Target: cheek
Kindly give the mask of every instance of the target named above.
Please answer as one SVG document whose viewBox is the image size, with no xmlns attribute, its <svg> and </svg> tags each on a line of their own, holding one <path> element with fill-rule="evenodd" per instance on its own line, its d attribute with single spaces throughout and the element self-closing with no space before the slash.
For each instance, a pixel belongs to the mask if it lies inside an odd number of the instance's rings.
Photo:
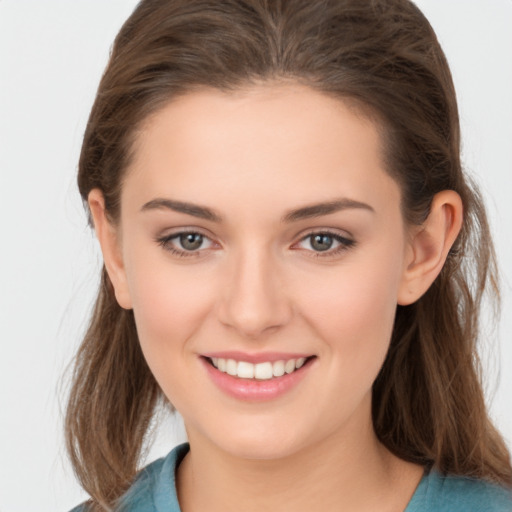
<svg viewBox="0 0 512 512">
<path fill-rule="evenodd" d="M 140 344 L 151 366 L 152 359 L 158 359 L 181 350 L 201 324 L 202 319 L 208 312 L 212 294 L 212 282 L 197 275 L 198 270 L 186 265 L 181 266 L 169 262 L 165 255 L 155 255 L 151 252 L 134 251 L 132 260 L 127 270 L 130 291 Z"/>
<path fill-rule="evenodd" d="M 303 292 L 304 302 L 302 310 L 306 319 L 322 339 L 326 341 L 326 348 L 329 352 L 336 370 L 348 376 L 363 374 L 376 376 L 385 357 L 389 344 L 396 311 L 398 287 L 401 275 L 401 262 L 395 251 L 383 250 L 366 253 L 360 252 L 353 259 L 347 258 L 345 263 L 320 279 L 318 277 L 307 286 L 309 293 Z"/>
<path fill-rule="evenodd" d="M 182 413 L 187 410 L 190 388 L 189 363 L 194 363 L 193 341 L 210 308 L 211 289 L 205 286 L 197 287 L 198 281 L 185 268 L 155 261 L 152 265 L 136 268 L 130 275 L 130 285 L 133 292 L 133 309 L 141 348 L 149 368 L 169 401 Z"/>
</svg>

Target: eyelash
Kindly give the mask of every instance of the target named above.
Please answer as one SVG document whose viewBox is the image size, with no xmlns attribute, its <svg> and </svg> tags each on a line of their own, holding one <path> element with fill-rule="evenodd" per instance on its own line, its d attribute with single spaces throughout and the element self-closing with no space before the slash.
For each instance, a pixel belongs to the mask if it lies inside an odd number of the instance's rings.
<svg viewBox="0 0 512 512">
<path fill-rule="evenodd" d="M 322 258 L 334 257 L 355 246 L 356 242 L 329 230 L 322 230 L 318 231 L 312 231 L 301 238 L 299 242 L 301 242 L 318 235 L 327 235 L 340 244 L 338 247 L 333 250 L 329 249 L 325 251 L 307 251 L 312 253 L 311 257 Z M 171 245 L 171 242 L 181 236 L 190 234 L 202 236 L 205 240 L 210 238 L 197 231 L 181 231 L 170 235 L 156 238 L 156 242 L 167 251 L 168 251 L 173 255 L 181 258 L 194 257 L 201 257 L 201 250 L 189 251 L 177 249 Z"/>
<path fill-rule="evenodd" d="M 320 258 L 326 258 L 333 257 L 337 256 L 351 248 L 352 248 L 356 245 L 355 241 L 340 235 L 341 234 L 328 230 L 321 230 L 319 231 L 314 231 L 310 232 L 301 238 L 300 242 L 304 241 L 318 235 L 326 235 L 334 239 L 335 242 L 339 243 L 338 247 L 334 249 L 329 249 L 325 251 L 317 251 L 311 250 L 311 257 Z"/>
<path fill-rule="evenodd" d="M 180 236 L 192 234 L 193 235 L 199 235 L 206 239 L 210 240 L 207 236 L 197 231 L 189 231 L 185 230 L 166 236 L 157 238 L 156 242 L 167 251 L 168 251 L 175 256 L 182 258 L 191 257 L 197 257 L 201 256 L 201 252 L 199 250 L 193 251 L 189 251 L 181 250 L 177 249 L 171 245 L 172 240 L 178 239 Z"/>
</svg>

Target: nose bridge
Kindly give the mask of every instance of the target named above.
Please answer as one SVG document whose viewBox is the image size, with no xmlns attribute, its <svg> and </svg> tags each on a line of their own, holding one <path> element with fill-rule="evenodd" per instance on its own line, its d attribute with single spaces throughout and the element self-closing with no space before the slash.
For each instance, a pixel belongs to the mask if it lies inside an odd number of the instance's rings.
<svg viewBox="0 0 512 512">
<path fill-rule="evenodd" d="M 280 278 L 279 264 L 268 248 L 258 247 L 253 244 L 247 244 L 246 246 L 233 253 L 229 263 L 229 277 L 223 292 L 219 312 L 221 322 L 234 328 L 242 335 L 253 338 L 285 324 L 289 319 L 291 312 L 291 308 Z"/>
</svg>

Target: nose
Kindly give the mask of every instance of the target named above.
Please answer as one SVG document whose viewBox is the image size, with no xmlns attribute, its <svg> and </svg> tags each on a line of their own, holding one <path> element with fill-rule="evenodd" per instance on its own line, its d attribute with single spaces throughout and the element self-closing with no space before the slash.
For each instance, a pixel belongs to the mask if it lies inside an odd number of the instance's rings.
<svg viewBox="0 0 512 512">
<path fill-rule="evenodd" d="M 272 256 L 262 251 L 249 251 L 231 260 L 227 281 L 223 282 L 219 295 L 218 310 L 218 317 L 221 323 L 234 329 L 245 338 L 255 339 L 276 330 L 289 322 L 292 314 L 292 306 L 283 286 L 278 264 L 272 260 Z"/>
</svg>

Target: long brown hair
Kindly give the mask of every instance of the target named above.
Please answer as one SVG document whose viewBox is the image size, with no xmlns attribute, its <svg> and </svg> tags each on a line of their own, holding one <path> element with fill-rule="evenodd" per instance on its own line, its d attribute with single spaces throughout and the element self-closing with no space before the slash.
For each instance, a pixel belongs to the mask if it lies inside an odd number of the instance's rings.
<svg viewBox="0 0 512 512">
<path fill-rule="evenodd" d="M 410 223 L 421 224 L 428 214 L 433 195 L 448 188 L 459 193 L 464 205 L 464 225 L 443 269 L 429 291 L 412 306 L 398 306 L 390 350 L 373 388 L 373 418 L 375 430 L 381 442 L 402 459 L 426 465 L 433 464 L 442 472 L 483 478 L 512 485 L 512 471 L 507 447 L 487 416 L 480 379 L 477 349 L 480 304 L 486 288 L 497 298 L 496 271 L 492 242 L 481 197 L 463 173 L 460 160 L 460 132 L 455 93 L 448 65 L 430 24 L 412 1 L 402 0 L 142 0 L 118 34 L 87 125 L 79 165 L 78 184 L 84 202 L 92 188 L 102 189 L 111 222 L 117 222 L 123 174 L 129 164 L 137 129 L 145 119 L 175 97 L 201 86 L 228 91 L 263 81 L 292 80 L 341 99 L 355 102 L 380 125 L 384 145 L 386 170 L 401 186 L 403 217 Z M 156 407 L 162 395 L 141 353 L 132 312 L 123 310 L 116 302 L 108 275 L 104 269 L 97 301 L 88 330 L 77 355 L 66 419 L 67 445 L 75 471 L 97 510 L 110 508 L 129 485 L 137 471 L 143 443 Z"/>
</svg>

